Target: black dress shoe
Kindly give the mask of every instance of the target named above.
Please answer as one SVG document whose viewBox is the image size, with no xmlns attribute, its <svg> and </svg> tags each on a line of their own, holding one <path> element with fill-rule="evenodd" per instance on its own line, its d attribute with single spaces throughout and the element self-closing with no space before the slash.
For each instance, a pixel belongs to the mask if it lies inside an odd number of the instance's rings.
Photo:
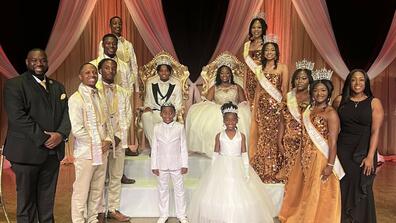
<svg viewBox="0 0 396 223">
<path fill-rule="evenodd" d="M 123 174 L 121 181 L 122 184 L 134 184 L 136 181 L 133 179 L 128 178 L 124 175 Z"/>
<path fill-rule="evenodd" d="M 128 148 L 126 149 L 125 150 L 125 155 L 128 156 L 138 156 L 139 154 L 139 150 L 138 149 L 134 152 L 132 151 Z"/>
</svg>

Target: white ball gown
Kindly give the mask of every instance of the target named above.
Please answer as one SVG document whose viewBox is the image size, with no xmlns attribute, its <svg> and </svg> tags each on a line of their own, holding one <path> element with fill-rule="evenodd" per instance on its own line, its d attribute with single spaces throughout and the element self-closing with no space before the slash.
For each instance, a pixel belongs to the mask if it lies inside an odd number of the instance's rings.
<svg viewBox="0 0 396 223">
<path fill-rule="evenodd" d="M 238 99 L 238 90 L 237 85 L 232 85 L 225 88 L 223 87 L 215 86 L 215 90 L 214 101 L 207 101 L 198 103 L 191 106 L 187 115 L 186 122 L 186 131 L 187 143 L 189 151 L 203 153 L 210 157 L 212 156 L 214 147 L 215 135 L 224 129 L 222 113 L 220 108 L 225 103 L 231 102 L 237 105 Z M 240 131 L 245 134 L 245 135 L 248 140 L 251 118 L 251 114 L 249 105 L 247 102 L 238 103 L 238 118 L 239 118 L 237 126 Z"/>
<path fill-rule="evenodd" d="M 266 192 L 260 179 L 251 167 L 249 167 L 249 179 L 246 178 L 241 154 L 241 144 L 242 138 L 239 130 L 232 140 L 229 138 L 223 130 L 220 135 L 220 154 L 207 171 L 202 177 L 198 187 L 194 192 L 189 207 L 188 216 L 191 223 L 241 223 L 245 222 L 254 223 L 271 223 L 276 215 L 274 206 L 271 198 Z"/>
</svg>

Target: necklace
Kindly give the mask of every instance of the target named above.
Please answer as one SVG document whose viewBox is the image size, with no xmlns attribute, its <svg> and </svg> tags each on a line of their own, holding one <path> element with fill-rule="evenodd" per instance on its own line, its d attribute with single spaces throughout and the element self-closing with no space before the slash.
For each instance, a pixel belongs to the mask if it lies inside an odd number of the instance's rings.
<svg viewBox="0 0 396 223">
<path fill-rule="evenodd" d="M 355 101 L 351 99 L 352 102 L 354 103 L 354 107 L 357 108 L 358 104 L 362 101 L 363 101 L 367 98 L 366 94 L 365 96 L 362 96 L 364 97 L 360 100 Z"/>
</svg>

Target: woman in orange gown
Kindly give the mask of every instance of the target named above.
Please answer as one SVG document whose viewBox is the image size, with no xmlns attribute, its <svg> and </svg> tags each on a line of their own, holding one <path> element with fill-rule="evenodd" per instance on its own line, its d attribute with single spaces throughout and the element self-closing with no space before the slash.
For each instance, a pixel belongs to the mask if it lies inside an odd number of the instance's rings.
<svg viewBox="0 0 396 223">
<path fill-rule="evenodd" d="M 341 219 L 341 203 L 340 180 L 345 174 L 339 161 L 336 154 L 337 137 L 339 129 L 339 119 L 336 110 L 332 107 L 328 105 L 333 88 L 330 78 L 326 79 L 318 79 L 315 73 L 313 74 L 314 81 L 310 88 L 311 104 L 305 111 L 302 118 L 303 128 L 303 144 L 299 154 L 296 158 L 295 164 L 289 177 L 285 189 L 285 196 L 279 216 L 281 223 L 314 223 L 318 222 L 323 223 L 339 223 Z"/>
</svg>

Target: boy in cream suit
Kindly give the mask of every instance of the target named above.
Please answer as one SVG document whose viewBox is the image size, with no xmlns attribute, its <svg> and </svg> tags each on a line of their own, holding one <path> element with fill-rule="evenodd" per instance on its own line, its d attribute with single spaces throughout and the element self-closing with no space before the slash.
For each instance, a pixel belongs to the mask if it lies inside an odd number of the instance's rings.
<svg viewBox="0 0 396 223">
<path fill-rule="evenodd" d="M 156 223 L 165 223 L 169 216 L 169 177 L 171 177 L 173 183 L 175 198 L 176 215 L 181 223 L 188 223 L 186 215 L 186 207 L 185 194 L 182 175 L 187 173 L 188 169 L 188 153 L 186 145 L 186 139 L 184 127 L 182 124 L 174 121 L 176 110 L 172 104 L 168 103 L 164 103 L 161 107 L 160 115 L 162 118 L 163 122 L 157 124 L 154 129 L 151 158 L 151 167 L 152 171 L 158 178 L 159 203 L 160 217 Z"/>
</svg>

